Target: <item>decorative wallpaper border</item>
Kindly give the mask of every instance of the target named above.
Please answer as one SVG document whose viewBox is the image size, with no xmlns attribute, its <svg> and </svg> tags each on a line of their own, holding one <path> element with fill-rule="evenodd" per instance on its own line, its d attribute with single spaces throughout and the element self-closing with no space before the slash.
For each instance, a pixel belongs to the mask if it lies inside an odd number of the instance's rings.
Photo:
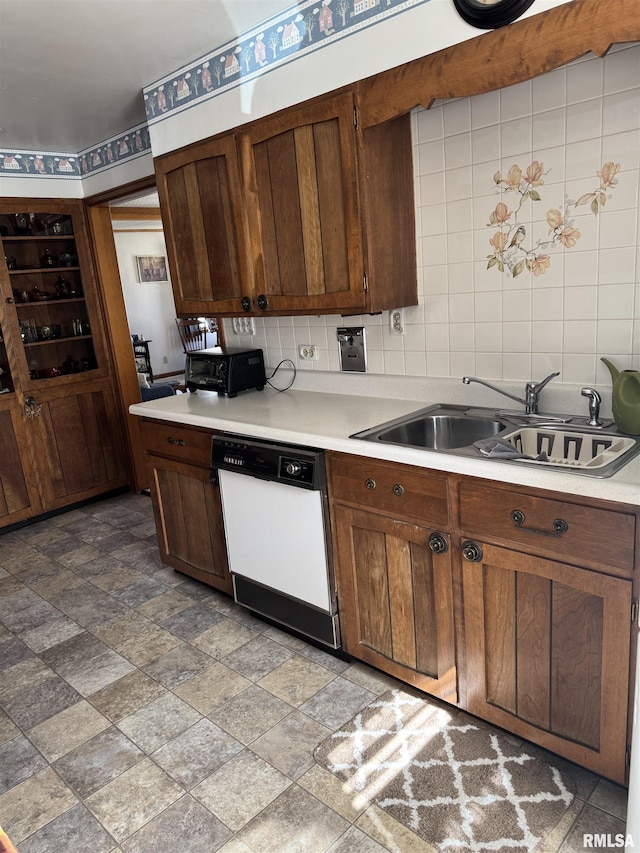
<svg viewBox="0 0 640 853">
<path fill-rule="evenodd" d="M 90 174 L 108 169 L 126 160 L 132 160 L 142 155 L 151 153 L 151 144 L 147 123 L 144 122 L 124 132 L 76 154 L 21 150 L 17 151 L 0 151 L 0 176 L 51 178 L 80 179 Z"/>
<path fill-rule="evenodd" d="M 68 153 L 21 150 L 0 150 L 0 176 L 70 179 L 80 179 L 152 152 L 148 127 L 187 108 L 228 91 L 265 73 L 413 7 L 423 5 L 431 0 L 300 0 L 295 6 L 178 70 L 143 88 L 144 101 L 147 121 L 78 153 Z"/>
<path fill-rule="evenodd" d="M 155 124 L 172 115 L 230 90 L 284 64 L 303 57 L 331 43 L 413 7 L 427 3 L 431 0 L 301 0 L 294 7 L 276 16 L 212 52 L 143 88 L 145 107 L 149 125 Z"/>
<path fill-rule="evenodd" d="M 151 142 L 147 123 L 143 122 L 124 132 L 80 152 L 78 156 L 80 172 L 83 177 L 87 175 L 108 169 L 126 160 L 131 160 L 151 152 Z"/>
<path fill-rule="evenodd" d="M 0 151 L 0 177 L 21 177 L 77 179 L 81 177 L 77 155 L 68 153 L 5 149 Z"/>
</svg>

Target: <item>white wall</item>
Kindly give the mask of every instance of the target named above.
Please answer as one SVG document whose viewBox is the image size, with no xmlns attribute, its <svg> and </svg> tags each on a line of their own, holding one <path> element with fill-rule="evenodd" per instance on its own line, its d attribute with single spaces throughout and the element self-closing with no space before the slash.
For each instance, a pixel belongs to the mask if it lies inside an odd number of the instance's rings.
<svg viewBox="0 0 640 853">
<path fill-rule="evenodd" d="M 260 76 L 222 94 L 212 96 L 182 111 L 149 120 L 152 153 L 156 156 L 237 126 L 437 51 L 482 35 L 483 31 L 469 25 L 457 14 L 452 0 L 429 0 L 381 20 L 372 25 L 367 22 L 351 34 L 341 39 L 338 35 L 324 39 L 320 48 L 275 68 L 270 68 Z M 540 14 L 569 0 L 537 0 L 522 18 Z M 159 83 L 171 84 L 179 74 L 180 69 L 171 69 L 165 78 L 144 89 L 149 92 Z M 384 15 L 385 6 L 380 2 L 380 10 Z"/>
<path fill-rule="evenodd" d="M 123 161 L 112 166 L 81 178 L 48 177 L 0 175 L 0 197 L 45 198 L 60 198 L 71 199 L 84 198 L 119 187 L 154 174 L 153 159 L 151 151 L 138 157 Z"/>
<path fill-rule="evenodd" d="M 521 382 L 560 370 L 557 382 L 610 385 L 609 374 L 598 358 L 609 355 L 619 368 L 640 367 L 640 276 L 638 203 L 640 159 L 640 44 L 569 65 L 527 83 L 483 95 L 444 103 L 413 115 L 419 288 L 419 305 L 405 310 L 405 336 L 390 335 L 388 315 L 347 319 L 349 324 L 366 326 L 369 373 L 391 376 L 459 378 L 466 374 Z M 536 158 L 545 168 L 544 185 L 537 187 L 542 200 L 525 204 L 527 231 L 534 237 L 547 238 L 546 210 L 563 207 L 566 195 L 574 199 L 600 186 L 596 173 L 607 160 L 622 164 L 617 185 L 608 189 L 606 205 L 596 218 L 586 205 L 579 208 L 574 223 L 582 235 L 574 247 L 550 252 L 551 264 L 542 276 L 526 272 L 516 278 L 487 267 L 489 239 L 496 229 L 486 225 L 499 199 L 492 175 L 517 163 L 524 170 Z M 303 370 L 339 372 L 336 327 L 345 323 L 340 316 L 258 319 L 256 337 L 234 336 L 227 324 L 228 343 L 263 347 L 270 367 L 289 357 Z M 317 362 L 297 360 L 298 344 L 317 344 L 321 355 Z M 513 208 L 514 193 L 506 193 L 503 201 Z"/>
<path fill-rule="evenodd" d="M 184 367 L 184 354 L 175 323 L 176 312 L 170 282 L 140 283 L 138 279 L 135 257 L 142 255 L 167 255 L 163 231 L 149 232 L 122 231 L 114 233 L 115 243 L 130 334 L 143 334 L 146 339 L 152 341 L 149 347 L 152 368 L 155 375 L 182 371 Z"/>
</svg>

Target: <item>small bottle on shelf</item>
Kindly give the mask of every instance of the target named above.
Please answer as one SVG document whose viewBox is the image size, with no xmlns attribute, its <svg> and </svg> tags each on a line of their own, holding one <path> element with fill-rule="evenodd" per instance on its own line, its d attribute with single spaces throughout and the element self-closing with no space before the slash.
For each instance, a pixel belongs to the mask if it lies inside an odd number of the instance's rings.
<svg viewBox="0 0 640 853">
<path fill-rule="evenodd" d="M 46 248 L 40 258 L 41 267 L 45 268 L 49 267 L 50 268 L 57 267 L 59 262 L 57 256 L 54 255 L 49 248 Z"/>
</svg>

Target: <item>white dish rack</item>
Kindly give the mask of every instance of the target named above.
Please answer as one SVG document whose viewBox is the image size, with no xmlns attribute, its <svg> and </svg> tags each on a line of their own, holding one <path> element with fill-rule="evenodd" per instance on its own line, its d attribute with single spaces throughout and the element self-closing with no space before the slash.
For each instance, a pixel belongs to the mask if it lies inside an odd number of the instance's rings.
<svg viewBox="0 0 640 853">
<path fill-rule="evenodd" d="M 570 429 L 522 427 L 500 437 L 509 443 L 518 451 L 532 459 L 521 458 L 516 461 L 543 466 L 560 466 L 587 470 L 603 468 L 638 446 L 636 440 L 630 437 L 608 433 L 585 432 Z M 546 454 L 547 461 L 538 459 L 541 454 Z"/>
</svg>

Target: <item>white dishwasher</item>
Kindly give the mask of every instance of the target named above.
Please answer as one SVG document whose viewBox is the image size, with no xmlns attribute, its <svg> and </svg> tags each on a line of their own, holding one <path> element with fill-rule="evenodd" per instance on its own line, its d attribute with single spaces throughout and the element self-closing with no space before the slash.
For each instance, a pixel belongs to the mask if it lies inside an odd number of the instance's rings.
<svg viewBox="0 0 640 853">
<path fill-rule="evenodd" d="M 332 568 L 324 455 L 320 450 L 226 434 L 212 436 L 211 467 L 218 469 L 229 566 L 233 577 L 234 597 L 239 604 L 334 648 L 340 647 L 334 572 Z"/>
</svg>

